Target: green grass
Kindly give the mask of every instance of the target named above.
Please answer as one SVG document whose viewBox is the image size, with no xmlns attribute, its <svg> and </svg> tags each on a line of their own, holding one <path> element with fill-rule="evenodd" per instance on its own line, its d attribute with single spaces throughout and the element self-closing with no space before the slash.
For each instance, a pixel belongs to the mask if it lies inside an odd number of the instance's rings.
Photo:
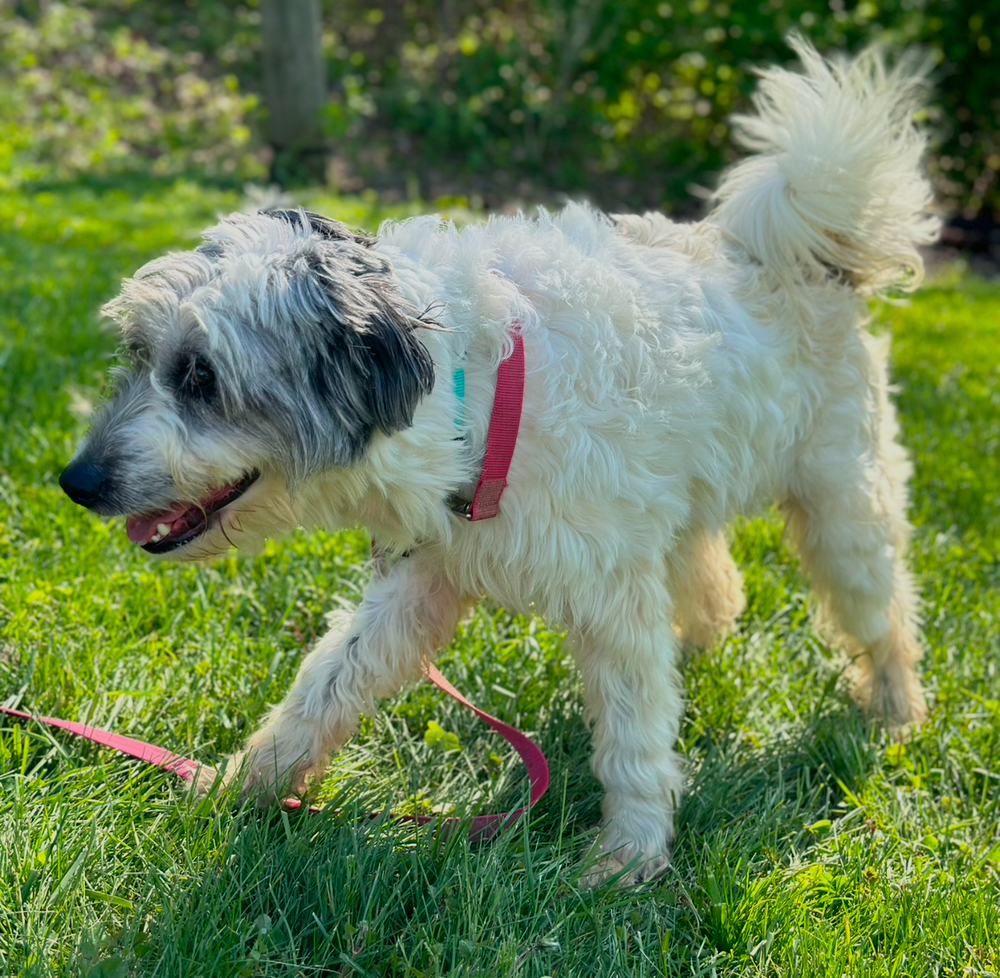
<svg viewBox="0 0 1000 978">
<path fill-rule="evenodd" d="M 479 609 L 441 658 L 445 673 L 479 704 L 534 735 L 550 758 L 554 786 L 530 819 L 502 838 L 479 848 L 367 812 L 454 806 L 464 815 L 518 805 L 526 783 L 509 750 L 471 716 L 425 685 L 386 705 L 337 759 L 322 790 L 331 812 L 314 817 L 209 808 L 193 800 L 169 776 L 32 724 L 0 721 L 0 975 L 172 976 L 630 976 L 634 975 L 985 976 L 1000 972 L 1000 726 L 997 529 L 1000 524 L 1000 287 L 955 276 L 924 289 L 909 306 L 876 310 L 893 332 L 904 437 L 915 458 L 913 560 L 923 585 L 932 712 L 928 725 L 904 744 L 865 722 L 847 698 L 840 660 L 811 629 L 803 581 L 773 518 L 739 524 L 734 547 L 746 571 L 748 610 L 735 637 L 685 666 L 689 708 L 681 737 L 693 784 L 680 816 L 675 858 L 665 879 L 634 891 L 578 889 L 579 855 L 592 840 L 601 794 L 589 771 L 579 683 L 558 633 L 490 607 Z M 361 533 L 295 535 L 257 559 L 193 568 L 153 563 L 127 544 L 120 522 L 107 526 L 67 502 L 55 482 L 85 424 L 78 405 L 96 400 L 115 340 L 100 328 L 96 308 L 141 261 L 168 247 L 188 246 L 194 230 L 238 202 L 225 194 L 177 184 L 139 195 L 73 191 L 0 200 L 0 697 L 25 708 L 106 725 L 212 762 L 238 744 L 269 703 L 279 698 L 330 609 L 356 600 L 364 584 L 367 541 Z M 321 200 L 316 205 L 360 225 L 385 217 L 374 200 Z M 431 721 L 458 737 L 460 751 L 424 740 Z"/>
</svg>

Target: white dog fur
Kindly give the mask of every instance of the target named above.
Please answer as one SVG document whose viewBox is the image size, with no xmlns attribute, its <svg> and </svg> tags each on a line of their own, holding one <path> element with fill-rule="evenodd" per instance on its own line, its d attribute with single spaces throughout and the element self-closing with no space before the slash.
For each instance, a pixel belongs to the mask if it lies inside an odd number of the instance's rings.
<svg viewBox="0 0 1000 978">
<path fill-rule="evenodd" d="M 594 878 L 628 869 L 626 882 L 652 877 L 665 867 L 685 775 L 674 749 L 683 710 L 677 643 L 709 644 L 730 630 L 743 607 L 741 580 L 723 537 L 727 522 L 777 500 L 822 606 L 855 656 L 858 700 L 893 722 L 920 721 L 926 710 L 915 666 L 921 656 L 914 583 L 905 562 L 908 465 L 887 391 L 887 342 L 866 332 L 866 295 L 918 285 L 923 269 L 916 247 L 933 241 L 938 227 L 920 162 L 925 142 L 912 123 L 921 76 L 906 60 L 890 71 L 874 50 L 850 62 L 825 62 L 804 41 L 792 39 L 804 70 L 763 70 L 752 114 L 734 120 L 739 140 L 753 154 L 726 173 L 706 221 L 683 226 L 658 215 L 607 217 L 584 205 L 457 228 L 433 216 L 386 224 L 371 241 L 301 211 L 232 216 L 208 232 L 199 251 L 159 259 L 137 273 L 107 310 L 121 323 L 131 364 L 64 477 L 70 494 L 102 515 L 145 514 L 129 533 L 153 550 L 191 524 L 176 502 L 230 498 L 172 556 L 197 560 L 259 543 L 296 525 L 332 528 L 363 524 L 396 559 L 370 585 L 354 618 L 329 632 L 305 659 L 292 689 L 251 738 L 242 757 L 246 791 L 274 799 L 318 776 L 377 698 L 395 695 L 450 638 L 461 615 L 483 594 L 515 612 L 536 612 L 565 628 L 584 679 L 596 775 L 604 787 L 602 858 Z M 470 524 L 446 504 L 451 493 L 470 494 L 481 465 L 499 363 L 510 350 L 513 323 L 521 323 L 528 362 L 523 419 L 499 518 Z M 464 402 L 451 381 L 459 367 L 466 373 Z M 163 509 L 165 526 L 151 536 L 152 518 Z"/>
</svg>

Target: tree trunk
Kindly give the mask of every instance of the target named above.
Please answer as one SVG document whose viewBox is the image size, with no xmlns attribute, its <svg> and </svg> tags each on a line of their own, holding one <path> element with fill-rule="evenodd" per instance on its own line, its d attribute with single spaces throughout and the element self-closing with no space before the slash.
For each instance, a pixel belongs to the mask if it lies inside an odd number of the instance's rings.
<svg viewBox="0 0 1000 978">
<path fill-rule="evenodd" d="M 267 135 L 274 152 L 271 168 L 271 178 L 282 185 L 290 182 L 323 181 L 326 159 L 320 114 L 326 99 L 321 17 L 319 0 L 261 0 L 261 16 L 264 54 L 263 67 L 265 102 L 268 112 Z"/>
</svg>

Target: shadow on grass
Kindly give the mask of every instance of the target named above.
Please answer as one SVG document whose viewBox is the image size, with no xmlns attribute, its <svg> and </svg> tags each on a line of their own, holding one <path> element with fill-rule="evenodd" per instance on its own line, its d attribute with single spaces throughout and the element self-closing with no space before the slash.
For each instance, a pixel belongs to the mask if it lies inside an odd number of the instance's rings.
<svg viewBox="0 0 1000 978">
<path fill-rule="evenodd" d="M 839 817 L 845 787 L 860 792 L 877 755 L 871 727 L 847 704 L 791 728 L 768 744 L 753 743 L 728 730 L 721 741 L 705 746 L 679 817 L 674 863 L 665 879 L 632 891 L 603 886 L 592 892 L 579 889 L 580 857 L 594 840 L 602 791 L 589 771 L 589 736 L 578 705 L 572 701 L 551 717 L 542 739 L 553 770 L 553 787 L 530 817 L 487 844 L 470 844 L 466 832 L 446 832 L 393 819 L 384 790 L 351 776 L 321 814 L 313 816 L 239 809 L 208 815 L 204 807 L 180 801 L 179 821 L 212 821 L 221 843 L 192 861 L 192 874 L 152 879 L 151 914 L 136 916 L 111 945 L 80 959 L 80 971 L 103 975 L 118 960 L 123 970 L 171 975 L 350 975 L 549 974 L 557 962 L 564 973 L 611 974 L 636 948 L 620 935 L 631 928 L 633 942 L 665 950 L 657 966 L 672 972 L 691 966 L 696 948 L 730 949 L 740 934 L 731 917 L 752 870 L 788 864 L 816 822 Z M 524 803 L 524 778 L 517 777 L 490 802 L 508 809 Z M 599 952 L 585 947 L 602 934 Z"/>
<path fill-rule="evenodd" d="M 831 712 L 801 723 L 765 744 L 740 739 L 735 732 L 726 742 L 709 745 L 696 771 L 678 821 L 678 850 L 682 850 L 685 837 L 696 843 L 716 833 L 734 834 L 747 849 L 761 849 L 778 841 L 784 833 L 803 827 L 804 817 L 829 818 L 844 796 L 846 789 L 859 794 L 877 762 L 876 728 L 851 706 L 844 704 L 839 712 Z"/>
<path fill-rule="evenodd" d="M 802 853 L 846 816 L 845 794 L 860 795 L 878 764 L 881 731 L 850 704 L 833 702 L 828 711 L 793 725 L 764 744 L 740 735 L 738 730 L 728 731 L 723 740 L 707 744 L 694 774 L 691 790 L 681 808 L 671 871 L 690 903 L 698 921 L 697 936 L 721 951 L 734 950 L 745 938 L 737 909 L 755 881 L 788 869 Z"/>
</svg>

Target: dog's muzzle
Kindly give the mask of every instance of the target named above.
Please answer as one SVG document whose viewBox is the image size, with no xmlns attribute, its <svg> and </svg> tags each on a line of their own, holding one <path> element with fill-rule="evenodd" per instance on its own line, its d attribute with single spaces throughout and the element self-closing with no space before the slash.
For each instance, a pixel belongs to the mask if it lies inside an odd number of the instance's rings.
<svg viewBox="0 0 1000 978">
<path fill-rule="evenodd" d="M 206 532 L 219 518 L 218 514 L 242 496 L 258 479 L 260 472 L 256 469 L 247 472 L 233 482 L 217 487 L 200 499 L 183 500 L 173 499 L 149 509 L 149 502 L 155 499 L 155 494 L 139 500 L 125 498 L 111 468 L 83 455 L 70 463 L 60 476 L 59 484 L 72 501 L 103 516 L 127 516 L 126 529 L 130 541 L 152 554 L 166 554 L 191 542 Z"/>
</svg>

